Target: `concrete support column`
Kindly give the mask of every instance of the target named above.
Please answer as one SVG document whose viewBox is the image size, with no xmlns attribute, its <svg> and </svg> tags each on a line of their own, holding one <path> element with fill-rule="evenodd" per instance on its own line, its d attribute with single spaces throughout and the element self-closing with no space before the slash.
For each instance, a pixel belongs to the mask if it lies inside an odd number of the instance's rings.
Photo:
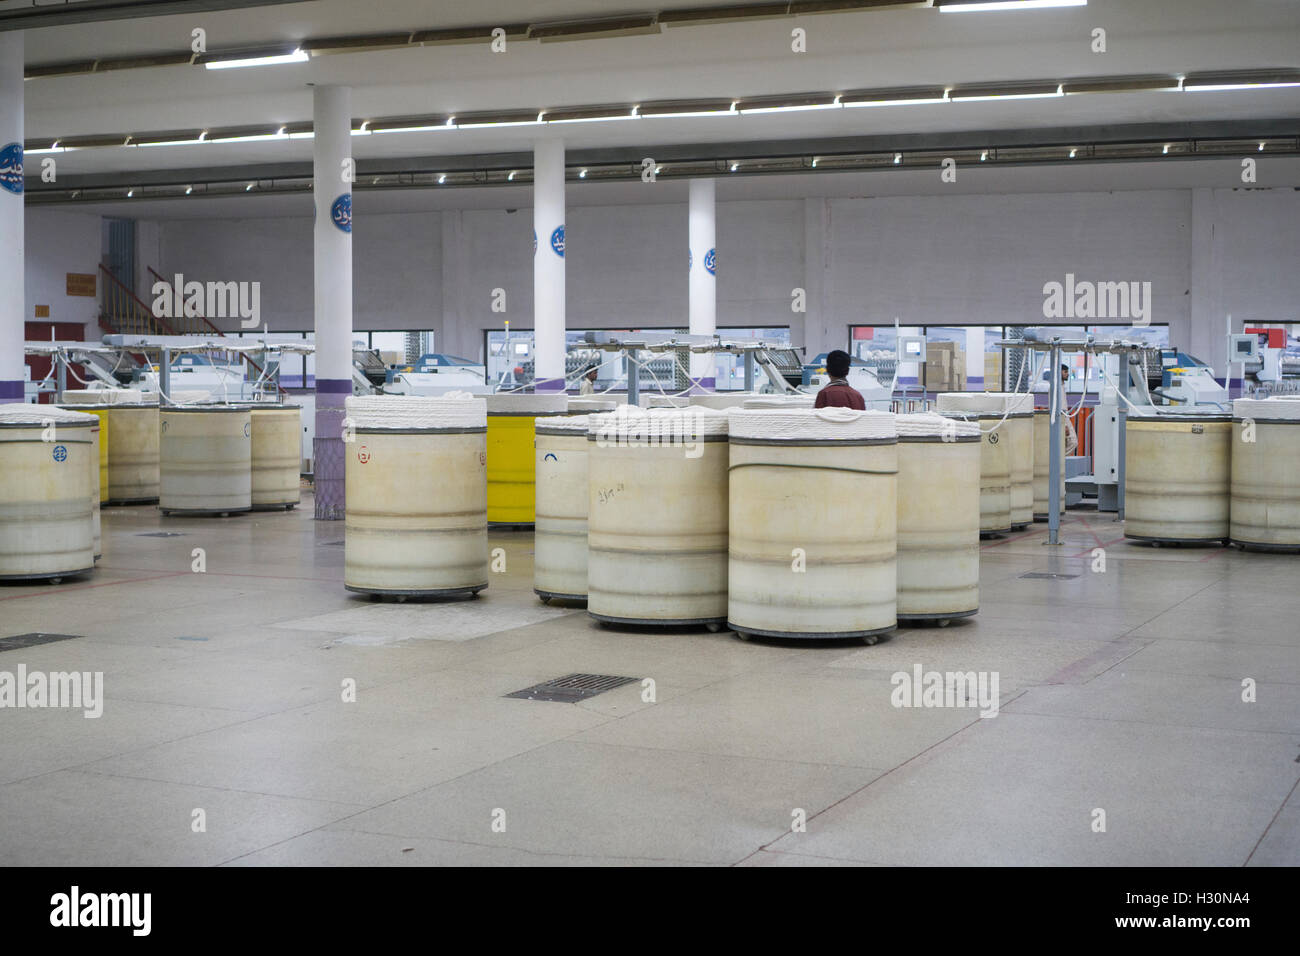
<svg viewBox="0 0 1300 956">
<path fill-rule="evenodd" d="M 4 235 L 5 254 L 0 256 L 0 403 L 24 400 L 24 384 L 27 379 L 23 348 L 26 311 L 24 285 L 24 177 L 23 162 L 24 116 L 24 44 L 22 31 L 0 32 L 0 233 Z"/>
<path fill-rule="evenodd" d="M 688 332 L 693 335 L 713 335 L 716 330 L 717 294 L 716 283 L 716 184 L 714 179 L 691 179 L 689 184 L 688 227 L 689 255 L 688 292 Z M 704 389 L 715 389 L 715 356 L 708 354 L 691 354 L 691 376 Z"/>
<path fill-rule="evenodd" d="M 534 160 L 534 347 L 536 392 L 564 390 L 566 309 L 565 288 L 565 150 L 562 140 L 542 140 L 535 143 Z"/>
<path fill-rule="evenodd" d="M 352 394 L 352 189 L 350 137 L 351 131 L 351 91 L 349 87 L 319 86 L 314 88 L 314 127 L 313 186 L 315 206 L 314 241 L 314 295 L 316 422 L 313 454 L 315 474 L 315 518 L 335 521 L 344 517 L 344 457 L 346 449 L 342 437 L 345 399 Z"/>
</svg>

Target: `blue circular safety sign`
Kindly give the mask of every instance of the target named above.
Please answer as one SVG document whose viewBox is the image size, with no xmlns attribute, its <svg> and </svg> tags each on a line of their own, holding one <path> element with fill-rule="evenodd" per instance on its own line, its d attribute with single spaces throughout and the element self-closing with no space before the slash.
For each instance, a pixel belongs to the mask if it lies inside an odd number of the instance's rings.
<svg viewBox="0 0 1300 956">
<path fill-rule="evenodd" d="M 350 193 L 345 193 L 336 198 L 332 204 L 330 212 L 333 224 L 343 232 L 350 233 L 352 222 L 352 198 Z"/>
<path fill-rule="evenodd" d="M 66 447 L 61 444 L 54 446 L 53 453 L 53 459 L 58 462 L 62 462 L 66 460 L 68 455 Z"/>
<path fill-rule="evenodd" d="M 716 249 L 710 248 L 704 257 L 704 266 L 707 272 L 712 275 L 715 275 L 716 253 Z"/>
<path fill-rule="evenodd" d="M 563 258 L 565 254 L 565 229 L 564 225 L 560 225 L 552 233 L 550 239 L 551 246 L 557 255 Z"/>
</svg>

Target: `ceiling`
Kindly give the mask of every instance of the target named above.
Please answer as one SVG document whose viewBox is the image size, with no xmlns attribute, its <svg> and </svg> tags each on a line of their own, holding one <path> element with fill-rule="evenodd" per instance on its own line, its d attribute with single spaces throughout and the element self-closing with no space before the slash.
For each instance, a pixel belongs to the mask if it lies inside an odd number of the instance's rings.
<svg viewBox="0 0 1300 956">
<path fill-rule="evenodd" d="M 318 56 L 307 63 L 219 71 L 177 66 L 29 80 L 25 85 L 27 139 L 311 120 L 311 84 L 351 85 L 354 117 L 364 118 L 707 97 L 725 98 L 827 90 L 1300 66 L 1300 3 L 1283 0 L 1092 0 L 1083 8 L 944 15 L 933 9 L 891 9 L 664 28 L 660 34 L 560 42 L 510 41 L 506 53 L 494 54 L 482 43 Z M 675 144 L 723 143 L 900 134 L 971 133 L 983 130 L 1288 119 L 1300 131 L 1300 87 L 1214 93 L 1166 92 L 1095 94 L 1040 100 L 932 104 L 807 112 L 353 136 L 357 160 L 527 151 L 539 137 L 561 136 L 571 150 L 615 147 L 653 152 Z M 187 51 L 193 27 L 206 29 L 209 50 L 316 36 L 549 20 L 698 6 L 699 2 L 653 1 L 650 7 L 612 0 L 481 0 L 470 6 L 445 0 L 392 0 L 364 5 L 348 0 L 314 0 L 246 9 L 34 29 L 25 35 L 27 65 L 109 56 Z M 78 150 L 58 156 L 59 176 L 90 176 L 151 170 L 310 162 L 310 139 L 269 142 Z M 860 176 L 894 179 L 888 186 L 852 186 L 875 191 L 910 181 L 903 173 L 839 174 L 840 185 Z M 1113 166 L 1091 175 L 1104 188 L 1126 188 Z M 1217 167 L 1199 161 L 1158 177 L 1181 179 Z M 791 29 L 806 29 L 808 53 L 791 52 Z M 1093 28 L 1107 30 L 1107 53 L 1091 52 Z M 431 205 L 475 202 L 462 196 L 420 200 Z M 783 177 L 773 176 L 745 189 L 772 190 Z M 267 203 L 308 204 L 306 197 L 273 197 Z M 492 205 L 514 201 L 494 188 Z M 252 198 L 204 203 L 254 202 Z"/>
</svg>

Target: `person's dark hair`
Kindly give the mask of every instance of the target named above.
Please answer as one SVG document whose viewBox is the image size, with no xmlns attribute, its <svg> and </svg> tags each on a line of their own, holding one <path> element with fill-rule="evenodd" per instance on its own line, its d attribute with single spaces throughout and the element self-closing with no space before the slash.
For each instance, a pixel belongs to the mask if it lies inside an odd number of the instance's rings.
<svg viewBox="0 0 1300 956">
<path fill-rule="evenodd" d="M 850 364 L 850 356 L 842 350 L 833 350 L 827 356 L 825 366 L 828 374 L 834 378 L 845 378 L 849 372 Z"/>
</svg>

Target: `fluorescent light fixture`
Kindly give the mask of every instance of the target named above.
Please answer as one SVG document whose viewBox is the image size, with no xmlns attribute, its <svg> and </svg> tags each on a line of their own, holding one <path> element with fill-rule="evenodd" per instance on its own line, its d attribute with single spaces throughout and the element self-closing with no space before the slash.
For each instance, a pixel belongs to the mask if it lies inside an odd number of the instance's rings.
<svg viewBox="0 0 1300 956">
<path fill-rule="evenodd" d="M 1087 6 L 1087 0 L 939 0 L 939 10 L 944 13 L 967 12 L 987 12 Z"/>
<path fill-rule="evenodd" d="M 1257 70 L 1253 71 L 1230 71 L 1193 74 L 1186 76 L 1183 83 L 1183 91 L 1224 91 L 1281 88 L 1300 86 L 1300 70 Z"/>
<path fill-rule="evenodd" d="M 605 122 L 640 119 L 634 108 L 619 112 L 616 108 L 606 107 L 587 109 L 557 110 L 542 111 L 538 118 L 548 124 L 568 124 L 594 122 Z"/>
<path fill-rule="evenodd" d="M 1086 93 L 1116 93 L 1158 91 L 1175 91 L 1180 89 L 1181 81 L 1178 76 L 1144 75 L 1102 77 L 1067 80 L 1062 84 L 1065 95 L 1074 95 Z"/>
<path fill-rule="evenodd" d="M 455 117 L 421 116 L 423 117 L 401 117 L 388 120 L 377 120 L 369 121 L 369 131 L 375 134 L 386 133 L 434 131 L 455 129 Z"/>
<path fill-rule="evenodd" d="M 739 167 L 739 163 L 734 163 L 730 164 L 729 171 L 733 173 L 737 171 Z"/>
<path fill-rule="evenodd" d="M 818 165 L 819 157 L 813 157 L 811 163 L 811 167 L 815 169 Z"/>
<path fill-rule="evenodd" d="M 1077 155 L 1077 148 L 1071 148 L 1069 152 L 1069 158 L 1074 159 Z"/>
<path fill-rule="evenodd" d="M 840 95 L 837 100 L 845 108 L 930 104 L 947 102 L 947 90 L 943 87 L 914 87 L 907 88 L 851 91 Z"/>
<path fill-rule="evenodd" d="M 840 108 L 839 96 L 827 94 L 806 94 L 797 96 L 759 97 L 743 99 L 738 102 L 738 112 L 743 115 L 766 113 L 780 113 Z"/>
<path fill-rule="evenodd" d="M 639 116 L 646 118 L 687 118 L 709 116 L 739 115 L 736 100 L 687 100 L 665 101 L 638 104 L 636 111 Z"/>
<path fill-rule="evenodd" d="M 468 113 L 455 117 L 455 125 L 459 128 L 493 128 L 537 125 L 541 124 L 540 114 L 532 111 L 516 111 Z"/>
<path fill-rule="evenodd" d="M 129 189 L 127 192 L 127 198 L 133 198 L 134 194 L 134 189 Z"/>
<path fill-rule="evenodd" d="M 954 102 L 998 101 L 1063 97 L 1063 84 L 1041 83 L 1024 83 L 1002 86 L 981 86 L 957 87 L 949 91 L 949 99 Z"/>
<path fill-rule="evenodd" d="M 517 171 L 512 170 L 507 177 L 507 182 L 512 182 L 514 179 Z"/>
<path fill-rule="evenodd" d="M 310 59 L 308 53 L 299 47 L 290 53 L 239 59 L 216 60 L 205 62 L 205 67 L 210 70 L 217 69 L 227 69 L 264 66 L 306 62 Z"/>
<path fill-rule="evenodd" d="M 215 138 L 205 141 L 213 143 L 231 143 L 254 142 L 287 140 L 291 137 L 282 132 L 273 133 L 228 136 Z"/>
<path fill-rule="evenodd" d="M 902 160 L 902 153 L 895 153 L 893 163 L 897 165 L 901 164 Z"/>
<path fill-rule="evenodd" d="M 986 150 L 981 152 L 980 159 L 981 162 L 988 160 L 988 151 Z"/>
<path fill-rule="evenodd" d="M 191 195 L 193 190 L 193 186 L 187 186 L 185 191 L 185 195 Z"/>
<path fill-rule="evenodd" d="M 580 169 L 579 176 L 580 179 L 585 179 L 587 174 L 587 169 Z"/>
<path fill-rule="evenodd" d="M 245 193 L 253 190 L 255 184 L 250 182 L 245 188 Z"/>
</svg>

